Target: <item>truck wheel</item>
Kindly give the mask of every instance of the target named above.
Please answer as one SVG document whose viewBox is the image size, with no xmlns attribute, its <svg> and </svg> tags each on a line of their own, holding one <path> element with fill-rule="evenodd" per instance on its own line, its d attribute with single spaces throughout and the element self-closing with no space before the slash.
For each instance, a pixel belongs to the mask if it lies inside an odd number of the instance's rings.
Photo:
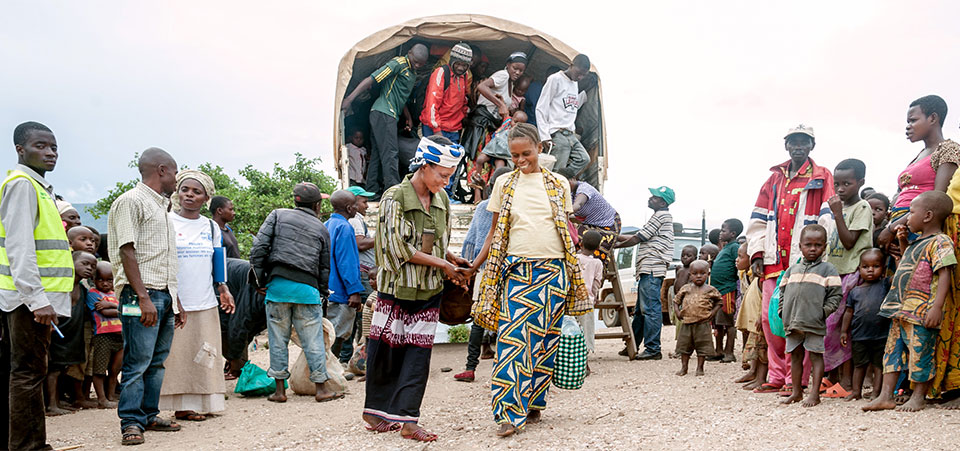
<svg viewBox="0 0 960 451">
<path fill-rule="evenodd" d="M 621 326 L 620 325 L 619 311 L 612 309 L 604 309 L 600 311 L 601 319 L 606 327 L 612 328 Z M 615 303 L 616 301 L 615 297 L 612 292 L 606 296 L 603 303 Z"/>
</svg>

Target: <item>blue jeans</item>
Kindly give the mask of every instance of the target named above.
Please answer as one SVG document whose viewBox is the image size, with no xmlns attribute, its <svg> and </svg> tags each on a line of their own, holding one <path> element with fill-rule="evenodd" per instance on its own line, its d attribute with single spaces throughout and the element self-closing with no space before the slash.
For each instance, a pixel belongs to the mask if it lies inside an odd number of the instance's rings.
<svg viewBox="0 0 960 451">
<path fill-rule="evenodd" d="M 662 306 L 660 295 L 663 277 L 654 277 L 649 274 L 641 274 L 638 283 L 638 295 L 634 318 L 632 324 L 634 334 L 638 347 L 641 343 L 641 338 L 646 347 L 644 353 L 651 354 L 661 353 L 661 345 L 660 340 L 662 325 Z"/>
<path fill-rule="evenodd" d="M 454 176 L 452 176 L 445 188 L 445 190 L 451 198 L 452 201 L 453 190 L 456 183 L 459 178 L 460 170 L 460 166 L 456 169 Z M 455 144 L 459 144 L 461 133 L 460 131 L 452 132 L 441 131 L 440 134 L 450 140 Z M 424 124 L 421 124 L 422 128 L 422 133 L 425 138 L 436 134 L 430 127 Z"/>
<path fill-rule="evenodd" d="M 164 374 L 164 363 L 170 351 L 174 333 L 174 318 L 171 295 L 166 291 L 148 290 L 150 299 L 157 311 L 157 322 L 151 327 L 145 327 L 140 321 L 140 316 L 120 316 L 122 325 L 122 334 L 124 343 L 122 368 L 121 389 L 118 405 L 118 415 L 121 420 L 121 430 L 131 426 L 136 426 L 142 431 L 154 421 L 159 412 L 159 400 Z M 121 293 L 119 300 L 121 305 L 138 303 L 132 287 L 126 286 Z"/>
<path fill-rule="evenodd" d="M 292 328 L 296 328 L 310 371 L 310 380 L 315 383 L 323 383 L 327 381 L 328 377 L 326 370 L 326 353 L 324 347 L 322 306 L 318 304 L 306 304 L 267 302 L 266 307 L 268 338 L 270 346 L 270 367 L 268 371 L 268 376 L 281 380 L 289 379 L 290 375 L 288 368 L 289 364 L 288 347 Z"/>
</svg>

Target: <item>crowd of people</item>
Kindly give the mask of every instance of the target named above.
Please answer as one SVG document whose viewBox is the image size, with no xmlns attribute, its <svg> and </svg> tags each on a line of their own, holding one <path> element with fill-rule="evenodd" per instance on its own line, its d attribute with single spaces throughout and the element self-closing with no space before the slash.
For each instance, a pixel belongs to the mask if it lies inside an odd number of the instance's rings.
<svg viewBox="0 0 960 451">
<path fill-rule="evenodd" d="M 650 220 L 634 235 L 621 235 L 620 215 L 591 184 L 578 179 L 575 136 L 518 121 L 505 130 L 510 163 L 492 171 L 459 257 L 450 250 L 450 183 L 469 152 L 441 129 L 425 130 L 405 176 L 380 192 L 354 185 L 328 195 L 307 181 L 292 188 L 292 207 L 271 211 L 258 231 L 246 261 L 228 224 L 236 215 L 230 200 L 216 195 L 214 181 L 200 170 L 179 170 L 173 156 L 158 148 L 147 149 L 139 157 L 140 182 L 112 202 L 106 234 L 82 225 L 78 211 L 56 195 L 46 176 L 56 168 L 58 153 L 54 132 L 42 124 L 27 121 L 13 131 L 18 164 L 0 185 L 0 297 L 3 377 L 9 379 L 3 410 L 7 449 L 47 449 L 44 417 L 84 408 L 118 408 L 122 445 L 144 444 L 144 431 L 179 431 L 179 421 L 202 421 L 225 408 L 225 380 L 236 379 L 247 360 L 246 347 L 257 333 L 268 331 L 270 376 L 277 384 L 268 401 L 284 403 L 290 372 L 288 346 L 295 331 L 318 402 L 338 401 L 345 394 L 328 386 L 327 353 L 346 363 L 360 355 L 364 360 L 365 395 L 362 419 L 370 432 L 398 431 L 403 438 L 429 442 L 439 437 L 418 425 L 442 299 L 451 286 L 472 290 L 474 297 L 466 370 L 454 378 L 473 382 L 479 358 L 494 358 L 490 406 L 501 437 L 510 436 L 542 420 L 553 375 L 563 316 L 577 317 L 589 348 L 593 349 L 594 311 L 606 266 L 617 247 L 636 246 L 637 305 L 632 325 L 641 360 L 661 360 L 662 300 L 673 256 L 674 229 L 670 209 L 677 196 L 667 185 L 649 189 Z M 832 172 L 810 159 L 816 138 L 812 127 L 798 125 L 783 137 L 790 160 L 772 167 L 747 224 L 731 217 L 711 237 L 716 243 L 682 249 L 668 311 L 676 327 L 679 376 L 687 375 L 692 354 L 697 353 L 696 375 L 705 376 L 705 361 L 735 362 L 737 330 L 741 334 L 744 389 L 784 395 L 783 403 L 820 404 L 821 397 L 870 398 L 863 410 L 921 410 L 930 399 L 943 400 L 946 408 L 960 408 L 954 397 L 960 386 L 960 281 L 955 250 L 960 238 L 960 145 L 943 137 L 946 102 L 929 95 L 909 104 L 907 137 L 925 147 L 900 175 L 894 199 L 865 187 L 866 164 L 858 159 L 843 159 Z M 578 56 L 568 70 L 553 75 L 542 91 L 574 93 L 576 80 L 590 65 Z M 420 60 L 423 49 L 414 46 L 406 57 L 394 59 L 369 80 L 385 79 Z M 544 166 L 543 152 L 550 145 L 570 147 L 570 157 L 554 172 Z M 375 229 L 364 222 L 368 199 L 380 198 Z M 469 46 L 451 49 L 452 65 L 469 61 Z M 501 95 L 488 101 L 505 117 L 512 113 Z M 334 208 L 325 223 L 320 218 L 324 199 Z M 328 350 L 323 337 L 327 322 L 335 338 Z M 502 88 L 491 81 L 480 83 L 480 92 Z M 385 98 L 383 117 L 397 108 Z M 173 419 L 160 417 L 160 410 L 174 411 Z"/>
<path fill-rule="evenodd" d="M 353 108 L 359 98 L 376 87 L 381 88 L 370 109 L 369 124 L 356 120 L 346 133 L 350 183 L 375 194 L 374 199 L 379 199 L 384 190 L 399 183 L 406 171 L 409 157 L 404 157 L 399 140 L 400 134 L 427 137 L 437 134 L 464 147 L 466 153 L 445 189 L 454 202 L 470 199 L 476 204 L 485 199 L 493 170 L 504 166 L 513 167 L 507 139 L 510 129 L 521 123 L 529 123 L 535 126 L 550 158 L 549 169 L 556 171 L 564 169 L 573 174 L 583 174 L 592 158 L 579 139 L 576 121 L 580 108 L 587 100 L 586 91 L 597 83 L 590 73 L 590 59 L 585 55 L 577 55 L 566 69 L 551 65 L 544 80 L 537 80 L 526 71 L 529 60 L 527 53 L 517 51 L 510 54 L 503 68 L 487 74 L 489 62 L 478 47 L 463 42 L 449 47 L 419 44 L 412 45 L 406 55 L 394 57 L 361 81 L 342 102 L 342 109 L 348 116 L 356 113 Z M 435 67 L 428 77 L 418 77 L 418 73 L 432 56 L 437 56 Z M 367 150 L 364 130 L 369 130 L 371 148 Z M 471 190 L 462 190 L 461 177 Z M 421 112 L 416 118 L 411 112 Z"/>
</svg>

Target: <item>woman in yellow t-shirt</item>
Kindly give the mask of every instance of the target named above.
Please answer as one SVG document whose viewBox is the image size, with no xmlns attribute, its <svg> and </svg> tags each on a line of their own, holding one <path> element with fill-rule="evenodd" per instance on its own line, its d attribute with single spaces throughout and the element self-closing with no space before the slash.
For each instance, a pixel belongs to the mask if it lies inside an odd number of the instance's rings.
<svg viewBox="0 0 960 451">
<path fill-rule="evenodd" d="M 528 124 L 518 124 L 509 133 L 510 152 L 516 170 L 497 179 L 487 207 L 493 214 L 493 224 L 482 249 L 469 270 L 472 275 L 489 256 L 480 287 L 480 299 L 474 306 L 473 315 L 476 323 L 485 328 L 497 331 L 497 358 L 493 373 L 492 398 L 494 416 L 500 427 L 497 435 L 508 436 L 524 428 L 526 424 L 540 422 L 540 411 L 546 408 L 546 394 L 552 378 L 555 354 L 559 339 L 559 323 L 563 315 L 580 315 L 591 309 L 567 225 L 567 217 L 572 211 L 568 180 L 539 166 L 539 157 L 542 147 L 536 127 Z"/>
</svg>

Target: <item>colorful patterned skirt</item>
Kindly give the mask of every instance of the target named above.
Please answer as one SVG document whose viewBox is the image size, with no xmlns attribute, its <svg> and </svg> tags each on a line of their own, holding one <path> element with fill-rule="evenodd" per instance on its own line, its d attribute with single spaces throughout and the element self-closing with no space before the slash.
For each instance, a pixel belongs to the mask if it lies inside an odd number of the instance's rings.
<svg viewBox="0 0 960 451">
<path fill-rule="evenodd" d="M 621 220 L 619 214 L 616 213 L 613 226 L 602 227 L 580 223 L 577 230 L 580 237 L 587 231 L 592 230 L 598 231 L 601 235 L 601 241 L 598 250 L 593 253 L 595 257 L 606 263 L 608 256 L 613 254 L 613 249 L 617 239 L 621 231 Z"/>
<path fill-rule="evenodd" d="M 363 413 L 388 421 L 406 423 L 416 423 L 420 415 L 420 408 L 427 384 L 433 343 L 439 315 L 440 293 L 426 301 L 403 300 L 380 292 L 371 323 L 367 350 L 366 395 Z"/>
<path fill-rule="evenodd" d="M 560 322 L 565 310 L 565 298 L 569 285 L 563 259 L 532 259 L 507 256 L 503 292 L 504 300 L 501 304 L 498 327 L 497 344 L 497 357 L 492 376 L 492 403 L 495 420 L 499 424 L 509 423 L 520 429 L 524 428 L 529 410 L 545 410 L 547 392 L 553 377 L 554 363 L 560 336 Z"/>
<path fill-rule="evenodd" d="M 960 301 L 960 271 L 953 271 L 953 277 L 952 292 L 945 300 L 943 307 L 943 317 L 936 343 L 934 358 L 935 372 L 930 391 L 930 395 L 936 398 L 949 391 L 960 389 Z M 960 243 L 960 216 L 953 214 L 947 217 L 944 226 L 944 232 L 953 240 L 955 247 Z"/>
</svg>

